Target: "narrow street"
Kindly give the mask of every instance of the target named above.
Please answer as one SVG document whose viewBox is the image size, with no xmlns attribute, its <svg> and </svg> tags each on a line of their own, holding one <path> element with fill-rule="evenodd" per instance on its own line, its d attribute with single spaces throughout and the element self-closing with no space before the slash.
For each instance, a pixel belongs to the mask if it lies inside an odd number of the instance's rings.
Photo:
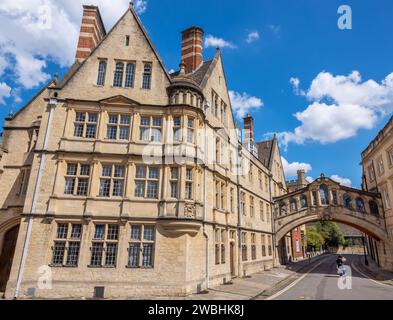
<svg viewBox="0 0 393 320">
<path fill-rule="evenodd" d="M 346 267 L 352 271 L 352 289 L 340 289 L 339 282 L 340 277 L 337 273 L 336 265 L 335 261 L 337 256 L 333 255 L 316 264 L 316 268 L 301 276 L 298 280 L 281 291 L 270 297 L 269 300 L 393 300 L 393 286 L 388 285 L 375 281 L 358 271 L 356 264 L 363 257 L 346 255 Z M 355 268 L 351 267 L 355 264 Z"/>
</svg>

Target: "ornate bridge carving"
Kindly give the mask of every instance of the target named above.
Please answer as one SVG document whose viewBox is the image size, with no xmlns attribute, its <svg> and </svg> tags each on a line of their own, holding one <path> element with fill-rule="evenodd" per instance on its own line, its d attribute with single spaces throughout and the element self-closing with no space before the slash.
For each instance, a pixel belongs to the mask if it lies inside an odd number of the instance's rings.
<svg viewBox="0 0 393 320">
<path fill-rule="evenodd" d="M 385 223 L 381 195 L 343 186 L 322 175 L 321 177 L 306 187 L 297 191 L 275 198 L 275 220 L 276 246 L 282 238 L 293 229 L 301 225 L 318 221 L 334 221 L 349 225 L 373 237 L 377 240 L 381 240 L 386 241 L 388 236 Z"/>
</svg>

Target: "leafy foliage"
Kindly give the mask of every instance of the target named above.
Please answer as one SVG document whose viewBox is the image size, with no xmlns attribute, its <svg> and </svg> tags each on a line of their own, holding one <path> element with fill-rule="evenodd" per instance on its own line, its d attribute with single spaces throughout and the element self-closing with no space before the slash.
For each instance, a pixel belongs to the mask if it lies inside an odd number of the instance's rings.
<svg viewBox="0 0 393 320">
<path fill-rule="evenodd" d="M 331 247 L 337 247 L 340 245 L 344 245 L 345 243 L 344 235 L 336 223 L 330 222 L 320 222 L 307 229 L 307 241 L 309 246 L 315 249 L 319 249 L 321 245 L 327 245 Z"/>
</svg>

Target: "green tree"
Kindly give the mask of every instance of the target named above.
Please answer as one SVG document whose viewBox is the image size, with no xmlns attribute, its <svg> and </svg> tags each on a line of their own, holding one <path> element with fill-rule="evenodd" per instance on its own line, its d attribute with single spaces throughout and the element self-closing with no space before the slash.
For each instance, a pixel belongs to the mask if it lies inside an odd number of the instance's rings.
<svg viewBox="0 0 393 320">
<path fill-rule="evenodd" d="M 337 247 L 341 245 L 344 245 L 345 241 L 344 236 L 341 230 L 336 223 L 330 222 L 320 222 L 315 225 L 315 227 L 317 232 L 322 235 L 325 244 L 332 247 Z"/>
<path fill-rule="evenodd" d="M 307 245 L 317 251 L 318 250 L 319 250 L 324 243 L 325 241 L 323 237 L 317 230 L 315 227 L 309 227 L 311 228 L 307 228 Z"/>
</svg>

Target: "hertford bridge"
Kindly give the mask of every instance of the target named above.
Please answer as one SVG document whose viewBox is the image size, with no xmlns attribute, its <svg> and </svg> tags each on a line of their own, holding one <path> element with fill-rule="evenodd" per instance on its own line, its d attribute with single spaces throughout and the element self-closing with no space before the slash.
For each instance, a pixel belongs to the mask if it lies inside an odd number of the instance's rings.
<svg viewBox="0 0 393 320">
<path fill-rule="evenodd" d="M 386 229 L 382 199 L 380 193 L 372 193 L 344 186 L 339 184 L 323 175 L 322 176 L 304 188 L 282 196 L 275 198 L 275 222 L 276 246 L 278 247 L 281 239 L 292 230 L 297 227 L 306 224 L 319 221 L 332 221 L 342 223 L 353 227 L 372 237 L 376 240 L 382 243 L 389 243 L 388 234 Z"/>
</svg>

